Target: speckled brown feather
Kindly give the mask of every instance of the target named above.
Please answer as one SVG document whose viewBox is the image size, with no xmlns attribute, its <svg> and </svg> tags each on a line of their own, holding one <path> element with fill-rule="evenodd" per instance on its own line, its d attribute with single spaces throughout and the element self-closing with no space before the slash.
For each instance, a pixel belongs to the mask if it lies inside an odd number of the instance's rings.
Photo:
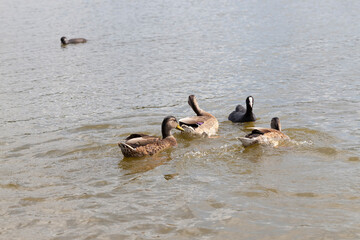
<svg viewBox="0 0 360 240">
<path fill-rule="evenodd" d="M 157 153 L 173 146 L 177 145 L 176 139 L 172 136 L 167 137 L 163 139 L 158 138 L 150 136 L 147 136 L 152 138 L 147 139 L 147 143 L 137 144 L 135 143 L 127 144 L 127 142 L 123 143 L 119 143 L 119 147 L 121 148 L 122 152 L 125 157 L 140 157 L 148 155 L 153 155 Z"/>
</svg>

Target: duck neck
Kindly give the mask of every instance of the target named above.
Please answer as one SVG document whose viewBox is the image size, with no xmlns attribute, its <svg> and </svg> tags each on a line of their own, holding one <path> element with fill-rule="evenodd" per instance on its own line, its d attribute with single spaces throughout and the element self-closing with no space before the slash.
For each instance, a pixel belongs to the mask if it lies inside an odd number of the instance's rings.
<svg viewBox="0 0 360 240">
<path fill-rule="evenodd" d="M 201 116 L 203 112 L 203 111 L 199 106 L 196 100 L 189 102 L 190 105 L 193 110 L 197 115 L 197 116 Z"/>
<path fill-rule="evenodd" d="M 277 129 L 275 130 L 281 131 L 281 125 L 278 123 L 273 123 L 272 121 L 271 126 L 272 129 Z"/>
<path fill-rule="evenodd" d="M 163 123 L 162 128 L 162 137 L 163 139 L 172 135 L 171 133 L 171 129 L 165 124 L 165 126 Z"/>
</svg>

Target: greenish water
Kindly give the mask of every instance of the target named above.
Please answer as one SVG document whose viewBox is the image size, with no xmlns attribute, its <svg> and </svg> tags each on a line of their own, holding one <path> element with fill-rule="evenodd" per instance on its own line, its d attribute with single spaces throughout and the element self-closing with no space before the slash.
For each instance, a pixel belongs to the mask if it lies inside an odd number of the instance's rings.
<svg viewBox="0 0 360 240">
<path fill-rule="evenodd" d="M 0 166 L 0 239 L 344 239 L 360 239 L 360 94 L 360 33 L 358 25 L 360 5 L 358 1 L 271 1 L 180 1 L 29 1 L 0 1 Z M 165 116 L 173 115 L 179 118 L 194 115 L 186 101 L 189 94 L 196 95 L 201 107 L 217 117 L 220 125 L 218 138 L 209 139 L 189 139 L 177 133 L 178 146 L 153 157 L 124 160 L 117 143 L 131 133 L 140 132 L 160 136 L 160 123 Z M 245 135 L 249 126 L 267 127 L 274 116 L 280 117 L 284 132 L 293 140 L 277 148 L 255 146 L 244 149 L 236 138 Z M 254 111 L 259 120 L 251 124 L 234 124 L 227 120 L 228 114 L 250 94 L 255 98 Z M 88 38 L 87 44 L 60 46 L 61 36 Z"/>
</svg>

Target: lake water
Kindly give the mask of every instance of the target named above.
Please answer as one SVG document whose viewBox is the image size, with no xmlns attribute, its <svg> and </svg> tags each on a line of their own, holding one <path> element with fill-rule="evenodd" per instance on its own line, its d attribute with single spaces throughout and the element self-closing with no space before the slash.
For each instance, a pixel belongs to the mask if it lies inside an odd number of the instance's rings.
<svg viewBox="0 0 360 240">
<path fill-rule="evenodd" d="M 2 0 L 0 4 L 0 195 L 0 239 L 360 239 L 360 2 L 355 0 L 337 1 L 237 1 L 233 0 L 209 1 L 110 1 L 88 1 Z M 218 138 L 190 140 L 175 132 L 178 146 L 155 156 L 141 159 L 124 159 L 117 143 L 131 133 L 140 132 L 160 136 L 160 123 L 165 116 L 172 115 L 181 118 L 194 114 L 186 102 L 190 94 L 196 95 L 201 107 L 217 117 L 220 125 Z M 275 116 L 280 118 L 284 132 L 291 137 L 292 142 L 277 148 L 255 146 L 244 149 L 236 137 L 247 135 L 249 126 L 268 127 Z M 250 94 L 255 98 L 254 111 L 259 120 L 249 124 L 235 124 L 227 120 L 228 114 Z M 88 38 L 88 43 L 61 47 L 61 36 Z"/>
</svg>

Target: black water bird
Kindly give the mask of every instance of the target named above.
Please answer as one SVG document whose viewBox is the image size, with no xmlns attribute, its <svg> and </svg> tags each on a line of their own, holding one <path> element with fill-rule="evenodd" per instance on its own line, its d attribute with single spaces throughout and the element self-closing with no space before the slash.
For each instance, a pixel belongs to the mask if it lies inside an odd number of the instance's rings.
<svg viewBox="0 0 360 240">
<path fill-rule="evenodd" d="M 65 37 L 61 37 L 61 39 L 60 39 L 62 44 L 65 45 L 70 44 L 85 43 L 88 41 L 84 38 L 78 38 L 68 39 Z"/>
<path fill-rule="evenodd" d="M 246 109 L 241 105 L 237 105 L 235 109 L 228 117 L 229 120 L 233 122 L 251 122 L 256 121 L 256 118 L 253 112 L 254 99 L 252 96 L 248 96 L 246 100 Z"/>
</svg>

